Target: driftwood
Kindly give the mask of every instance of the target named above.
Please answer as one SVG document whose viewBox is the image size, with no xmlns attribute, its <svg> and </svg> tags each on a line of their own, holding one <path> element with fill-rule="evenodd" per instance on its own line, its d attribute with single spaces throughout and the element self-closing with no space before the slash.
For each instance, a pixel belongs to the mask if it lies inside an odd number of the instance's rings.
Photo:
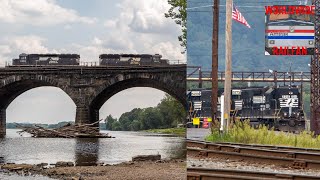
<svg viewBox="0 0 320 180">
<path fill-rule="evenodd" d="M 48 138 L 82 138 L 80 137 L 87 138 L 113 138 L 107 134 L 101 133 L 99 133 L 99 127 L 95 127 L 94 125 L 98 124 L 101 120 L 91 124 L 80 124 L 82 125 L 75 124 L 71 124 L 69 123 L 59 128 L 51 129 L 47 129 L 40 126 L 36 125 L 32 127 L 27 127 L 17 124 L 15 125 L 23 130 L 17 132 L 21 135 L 24 133 L 28 133 L 32 135 L 32 137 L 36 137 L 39 138 L 43 137 Z"/>
</svg>

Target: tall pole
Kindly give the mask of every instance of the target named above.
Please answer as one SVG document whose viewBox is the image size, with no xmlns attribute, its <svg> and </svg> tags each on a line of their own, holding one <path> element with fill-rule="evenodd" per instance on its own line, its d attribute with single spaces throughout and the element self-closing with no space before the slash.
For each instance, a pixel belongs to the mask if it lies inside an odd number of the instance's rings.
<svg viewBox="0 0 320 180">
<path fill-rule="evenodd" d="M 311 131 L 313 131 L 316 135 L 320 135 L 320 90 L 319 92 L 320 86 L 320 70 L 319 72 L 320 66 L 320 61 L 319 63 L 320 57 L 320 32 L 319 34 L 320 28 L 320 17 L 318 13 L 320 9 L 320 0 L 313 0 L 313 5 L 315 5 L 315 14 L 316 12 L 315 19 L 315 50 L 314 54 L 311 59 L 311 97 L 310 95 L 311 103 L 311 116 L 310 125 Z"/>
<path fill-rule="evenodd" d="M 226 44 L 225 69 L 225 74 L 224 93 L 224 129 L 223 129 L 225 132 L 229 130 L 228 129 L 230 124 L 230 118 L 231 96 L 231 79 L 232 59 L 232 15 L 233 1 L 231 0 L 226 0 Z"/>
<path fill-rule="evenodd" d="M 212 113 L 212 120 L 215 122 L 217 119 L 217 113 L 218 93 L 218 44 L 219 24 L 219 1 L 221 0 L 213 0 L 213 5 L 214 3 L 213 10 L 213 22 L 212 41 L 212 76 L 212 93 L 211 97 L 212 97 L 211 101 Z"/>
</svg>

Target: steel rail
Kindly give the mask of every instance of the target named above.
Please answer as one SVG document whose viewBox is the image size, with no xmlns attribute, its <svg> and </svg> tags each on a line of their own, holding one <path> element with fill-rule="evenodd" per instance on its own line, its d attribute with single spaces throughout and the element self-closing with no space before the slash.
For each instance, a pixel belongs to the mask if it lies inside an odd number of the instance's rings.
<svg viewBox="0 0 320 180">
<path fill-rule="evenodd" d="M 245 179 L 250 180 L 252 179 L 257 180 L 255 179 L 264 180 L 276 179 L 305 180 L 316 180 L 320 179 L 320 177 L 318 176 L 304 175 L 288 173 L 265 172 L 255 171 L 242 170 L 232 169 L 224 169 L 208 168 L 204 168 L 188 167 L 187 170 L 187 179 L 190 180 L 201 180 L 234 179 Z"/>
<path fill-rule="evenodd" d="M 187 148 L 187 153 L 188 157 L 203 158 L 219 158 L 228 159 L 245 160 L 246 162 L 253 163 L 257 163 L 274 164 L 282 166 L 290 167 L 300 169 L 320 169 L 320 161 L 309 160 L 297 159 L 296 158 L 280 157 L 267 155 L 255 154 L 243 154 L 237 150 L 234 152 L 229 152 L 216 150 L 212 150 L 196 148 Z"/>
<path fill-rule="evenodd" d="M 199 141 L 187 139 L 187 146 L 189 147 L 193 147 L 206 148 L 206 146 L 211 145 L 218 145 L 222 146 L 225 145 L 241 147 L 246 147 L 264 149 L 269 149 L 287 151 L 301 152 L 318 153 L 320 154 L 320 149 L 304 148 L 295 147 L 283 146 L 266 145 L 250 144 L 237 143 L 223 142 L 219 142 L 215 143 L 203 141 Z"/>
</svg>

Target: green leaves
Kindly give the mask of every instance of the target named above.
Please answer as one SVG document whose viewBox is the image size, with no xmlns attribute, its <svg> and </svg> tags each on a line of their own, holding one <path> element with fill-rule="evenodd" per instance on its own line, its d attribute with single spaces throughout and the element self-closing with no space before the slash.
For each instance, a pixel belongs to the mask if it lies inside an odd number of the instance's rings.
<svg viewBox="0 0 320 180">
<path fill-rule="evenodd" d="M 187 6 L 187 0 L 168 0 L 168 4 L 172 5 L 171 6 L 171 7 L 165 15 L 166 18 L 172 18 L 175 22 L 177 24 L 181 26 L 182 33 L 183 34 L 179 36 L 178 39 L 181 43 L 180 45 L 186 49 L 187 41 L 187 35 L 186 22 L 187 14 L 186 10 Z"/>
<path fill-rule="evenodd" d="M 177 127 L 178 124 L 182 124 L 186 117 L 186 113 L 184 108 L 182 104 L 180 104 L 177 100 L 170 96 L 171 95 L 166 94 L 166 95 L 156 107 L 151 107 L 142 109 L 138 108 L 133 109 L 129 112 L 123 113 L 118 120 L 109 115 L 105 120 L 108 131 L 109 130 L 135 131 L 142 130 L 164 128 L 168 128 Z"/>
</svg>

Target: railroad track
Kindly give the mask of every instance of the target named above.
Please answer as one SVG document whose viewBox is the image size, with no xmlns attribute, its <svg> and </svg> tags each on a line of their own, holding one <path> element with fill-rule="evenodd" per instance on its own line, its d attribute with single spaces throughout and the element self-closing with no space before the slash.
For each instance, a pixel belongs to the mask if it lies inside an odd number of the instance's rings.
<svg viewBox="0 0 320 180">
<path fill-rule="evenodd" d="M 221 142 L 217 143 L 213 143 L 204 141 L 200 141 L 192 140 L 187 139 L 187 146 L 190 147 L 195 147 L 206 148 L 206 146 L 214 145 L 229 146 L 249 147 L 255 148 L 268 149 L 277 150 L 290 151 L 301 152 L 320 153 L 320 149 L 302 148 L 293 147 L 283 146 L 264 145 L 252 144 L 234 143 Z"/>
<path fill-rule="evenodd" d="M 219 159 L 229 159 L 248 162 L 248 163 L 277 165 L 283 167 L 299 169 L 313 169 L 320 170 L 320 150 L 314 149 L 269 146 L 261 145 L 253 145 L 234 143 L 213 143 L 201 141 L 187 140 L 187 156 L 202 159 L 210 158 Z M 320 179 L 320 176 L 313 176 L 290 174 L 263 172 L 236 170 L 228 169 L 230 170 L 198 168 L 188 168 L 188 180 L 217 179 Z"/>
<path fill-rule="evenodd" d="M 255 146 L 243 145 L 237 144 L 237 145 L 225 143 L 213 143 L 198 141 L 191 140 L 187 140 L 187 152 L 188 156 L 203 158 L 230 158 L 240 160 L 245 160 L 253 163 L 258 161 L 262 163 L 271 164 L 269 163 L 290 167 L 295 168 L 299 168 L 320 169 L 320 153 L 308 152 L 305 148 L 303 152 L 301 149 L 293 148 L 290 151 L 290 148 L 285 149 L 268 148 L 264 148 L 260 146 Z"/>
<path fill-rule="evenodd" d="M 217 180 L 226 179 L 224 180 L 238 179 L 245 180 L 243 179 L 250 180 L 272 180 L 276 179 L 287 180 L 319 180 L 320 178 L 319 176 L 300 175 L 296 174 L 277 173 L 269 172 L 246 171 L 242 170 L 220 169 L 219 169 L 197 168 L 187 168 L 187 180 Z"/>
</svg>

